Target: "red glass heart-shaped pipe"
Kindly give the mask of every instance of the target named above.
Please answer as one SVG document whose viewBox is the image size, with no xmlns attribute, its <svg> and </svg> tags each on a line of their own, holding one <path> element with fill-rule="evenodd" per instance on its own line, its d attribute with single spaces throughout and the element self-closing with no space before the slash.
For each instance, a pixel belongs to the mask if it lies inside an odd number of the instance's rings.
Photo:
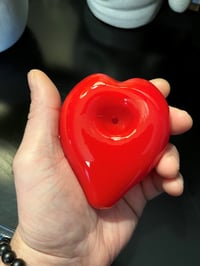
<svg viewBox="0 0 200 266">
<path fill-rule="evenodd" d="M 150 82 L 144 79 L 136 78 L 121 82 L 101 73 L 97 73 L 89 76 L 82 80 L 70 91 L 63 103 L 60 115 L 60 138 L 64 153 L 80 183 L 89 203 L 96 208 L 107 208 L 113 206 L 128 190 L 139 182 L 153 169 L 160 158 L 168 142 L 170 133 L 169 112 L 169 108 L 167 102 L 164 97 L 156 87 Z"/>
</svg>

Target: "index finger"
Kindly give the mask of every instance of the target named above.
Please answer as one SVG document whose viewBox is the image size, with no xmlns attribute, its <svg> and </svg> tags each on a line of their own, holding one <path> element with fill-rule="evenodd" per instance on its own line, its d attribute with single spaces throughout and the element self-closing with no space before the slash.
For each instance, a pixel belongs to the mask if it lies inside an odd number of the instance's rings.
<svg viewBox="0 0 200 266">
<path fill-rule="evenodd" d="M 153 85 L 157 87 L 160 92 L 162 93 L 165 98 L 169 95 L 170 91 L 170 85 L 168 81 L 164 79 L 160 78 L 156 78 L 158 79 L 153 79 L 149 81 L 152 83 L 153 83 Z"/>
</svg>

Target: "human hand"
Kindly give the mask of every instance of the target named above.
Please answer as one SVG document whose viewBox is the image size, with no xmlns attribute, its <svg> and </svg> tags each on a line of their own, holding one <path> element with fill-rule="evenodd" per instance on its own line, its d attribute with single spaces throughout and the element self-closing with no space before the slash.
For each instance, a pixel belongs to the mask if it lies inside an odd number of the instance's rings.
<svg viewBox="0 0 200 266">
<path fill-rule="evenodd" d="M 17 198 L 19 222 L 12 241 L 12 247 L 18 257 L 22 257 L 27 262 L 27 266 L 38 265 L 48 266 L 55 265 L 80 265 L 95 266 L 110 265 L 129 240 L 135 228 L 147 202 L 163 192 L 173 196 L 181 195 L 183 191 L 183 179 L 179 171 L 179 155 L 175 146 L 169 144 L 163 156 L 152 173 L 140 183 L 134 187 L 112 208 L 104 210 L 96 210 L 89 205 L 81 188 L 63 153 L 59 138 L 58 125 L 61 102 L 59 94 L 54 84 L 44 73 L 38 70 L 31 70 L 28 75 L 29 86 L 31 91 L 31 102 L 29 115 L 23 139 L 14 159 L 13 166 Z M 192 127 L 192 118 L 184 111 L 171 107 L 170 108 L 171 134 L 181 134 Z M 167 98 L 170 90 L 169 84 L 164 79 L 151 80 Z"/>
</svg>

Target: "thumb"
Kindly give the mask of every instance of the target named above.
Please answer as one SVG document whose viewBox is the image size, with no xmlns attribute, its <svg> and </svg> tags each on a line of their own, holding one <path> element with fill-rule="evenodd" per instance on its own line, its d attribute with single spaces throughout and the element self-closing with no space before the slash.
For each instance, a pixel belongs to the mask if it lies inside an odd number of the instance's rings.
<svg viewBox="0 0 200 266">
<path fill-rule="evenodd" d="M 40 150 L 43 147 L 49 147 L 59 135 L 58 130 L 58 123 L 61 101 L 59 93 L 52 81 L 48 78 L 46 74 L 39 70 L 31 70 L 28 74 L 28 82 L 31 94 L 31 101 L 28 119 L 25 130 L 24 134 L 23 139 L 19 148 L 19 153 L 22 151 L 27 153 Z"/>
</svg>

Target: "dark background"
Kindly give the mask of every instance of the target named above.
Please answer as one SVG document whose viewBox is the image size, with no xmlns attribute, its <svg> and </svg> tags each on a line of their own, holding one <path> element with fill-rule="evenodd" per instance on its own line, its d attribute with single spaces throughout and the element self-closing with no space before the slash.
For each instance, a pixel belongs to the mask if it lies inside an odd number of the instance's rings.
<svg viewBox="0 0 200 266">
<path fill-rule="evenodd" d="M 141 266 L 148 265 L 161 266 L 196 266 L 200 264 L 200 182 L 198 166 L 200 162 L 200 143 L 199 139 L 200 127 L 199 103 L 200 51 L 200 13 L 189 10 L 181 14 L 176 13 L 170 10 L 167 4 L 164 4 L 157 17 L 149 24 L 140 28 L 131 30 L 124 30 L 111 27 L 95 19 L 88 9 L 84 0 L 69 1 L 65 0 L 30 0 L 29 15 L 26 29 L 18 42 L 9 49 L 0 54 L 0 223 L 15 228 L 17 221 L 16 201 L 12 170 L 12 159 L 21 140 L 26 122 L 29 105 L 29 93 L 26 76 L 27 72 L 33 68 L 38 68 L 46 72 L 58 88 L 63 100 L 72 87 L 85 76 L 95 72 L 103 72 L 119 80 L 123 80 L 133 77 L 142 77 L 148 79 L 159 77 L 167 78 L 171 85 L 171 93 L 168 99 L 169 104 L 186 110 L 193 116 L 194 126 L 190 131 L 180 136 L 175 136 L 170 140 L 176 144 L 179 150 L 181 159 L 181 169 L 185 182 L 185 189 L 182 196 L 174 198 L 164 194 L 151 201 L 146 207 L 140 222 L 131 241 L 113 264 L 115 266 L 128 265 Z"/>
</svg>

